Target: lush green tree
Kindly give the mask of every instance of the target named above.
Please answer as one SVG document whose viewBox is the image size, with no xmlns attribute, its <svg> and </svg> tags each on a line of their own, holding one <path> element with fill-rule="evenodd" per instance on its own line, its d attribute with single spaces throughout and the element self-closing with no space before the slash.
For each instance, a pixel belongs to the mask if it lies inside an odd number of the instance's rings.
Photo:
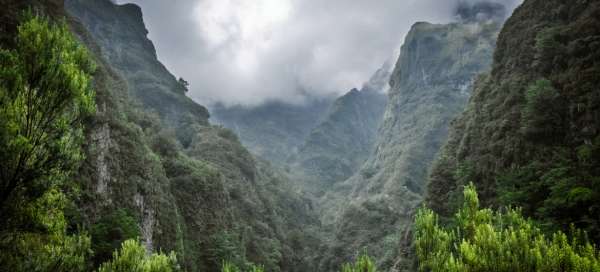
<svg viewBox="0 0 600 272">
<path fill-rule="evenodd" d="M 596 242 L 600 241 L 600 193 L 598 189 L 600 185 L 600 137 L 598 137 L 575 148 L 557 148 L 540 160 L 533 160 L 527 165 L 513 169 L 498 177 L 497 181 L 498 187 L 498 198 L 501 203 L 522 206 L 524 214 L 535 217 L 536 222 L 540 222 L 545 230 L 551 230 L 560 229 L 567 232 L 571 224 L 586 231 L 590 236 L 591 240 Z"/>
<path fill-rule="evenodd" d="M 135 240 L 128 240 L 123 243 L 121 249 L 113 253 L 113 259 L 101 265 L 98 271 L 101 272 L 167 272 L 180 271 L 174 251 L 167 255 L 160 253 L 154 253 L 148 256 L 145 249 L 141 243 Z"/>
<path fill-rule="evenodd" d="M 211 235 L 206 252 L 209 258 L 217 268 L 225 262 L 237 267 L 245 268 L 249 264 L 245 257 L 244 247 L 242 243 L 241 238 L 236 232 L 230 231 L 221 231 L 212 235 Z"/>
<path fill-rule="evenodd" d="M 594 246 L 587 242 L 586 235 L 579 231 L 573 231 L 570 239 L 562 232 L 555 233 L 550 237 L 546 237 L 542 231 L 531 221 L 524 218 L 519 209 L 510 208 L 503 212 L 495 212 L 490 209 L 480 209 L 478 196 L 473 184 L 465 187 L 463 194 L 464 198 L 463 207 L 454 215 L 455 228 L 445 228 L 439 225 L 437 215 L 429 209 L 424 208 L 419 211 L 415 220 L 415 242 L 420 271 L 600 271 L 600 255 Z"/>
<path fill-rule="evenodd" d="M 65 195 L 56 189 L 51 189 L 41 197 L 32 202 L 26 203 L 19 215 L 38 227 L 37 231 L 30 230 L 26 231 L 20 230 L 1 233 L 0 264 L 3 271 L 13 271 L 17 272 L 24 271 L 38 271 L 42 272 L 49 271 L 64 272 L 89 271 L 87 260 L 91 254 L 90 245 L 90 238 L 86 235 L 68 235 L 67 230 L 67 222 L 63 213 L 64 208 L 68 201 Z"/>
<path fill-rule="evenodd" d="M 354 264 L 349 263 L 343 265 L 341 271 L 344 272 L 375 272 L 377 271 L 374 263 L 367 254 L 362 254 L 362 255 L 358 257 L 358 258 Z"/>
<path fill-rule="evenodd" d="M 122 243 L 126 240 L 133 239 L 137 239 L 140 235 L 140 230 L 136 220 L 126 209 L 117 209 L 117 210 L 110 212 L 104 216 L 90 228 L 90 233 L 92 241 L 92 248 L 94 252 L 94 263 L 99 264 L 109 259 L 114 251 L 119 248 Z"/>
<path fill-rule="evenodd" d="M 0 267 L 7 271 L 90 271 L 86 261 L 90 253 L 90 239 L 85 235 L 75 235 L 67 232 L 68 225 L 63 212 L 70 199 L 63 192 L 77 190 L 65 182 L 81 160 L 82 119 L 94 110 L 94 95 L 90 87 L 90 78 L 94 65 L 87 52 L 70 33 L 65 23 L 51 23 L 48 19 L 27 13 L 24 17 L 24 22 L 19 26 L 13 49 L 0 49 L 0 219 Z"/>
<path fill-rule="evenodd" d="M 554 88 L 549 80 L 541 79 L 533 83 L 527 90 L 525 94 L 526 102 L 522 111 L 522 130 L 526 137 L 534 139 L 537 141 L 559 140 L 559 137 L 564 136 L 564 123 L 566 111 L 564 105 L 564 101 L 561 101 L 560 93 Z"/>
<path fill-rule="evenodd" d="M 33 199 L 42 196 L 49 188 L 65 179 L 81 160 L 82 119 L 95 110 L 94 94 L 90 86 L 91 74 L 94 70 L 94 64 L 86 49 L 73 36 L 65 23 L 52 23 L 47 19 L 29 14 L 25 16 L 25 22 L 19 26 L 14 49 L 0 49 L 0 203 L 3 211 L 8 200 L 16 201 L 20 198 Z"/>
</svg>

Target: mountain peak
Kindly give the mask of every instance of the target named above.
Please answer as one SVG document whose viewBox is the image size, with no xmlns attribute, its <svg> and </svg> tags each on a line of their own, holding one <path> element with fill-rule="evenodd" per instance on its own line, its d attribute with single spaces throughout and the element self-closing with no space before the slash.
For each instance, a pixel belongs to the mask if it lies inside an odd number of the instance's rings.
<svg viewBox="0 0 600 272">
<path fill-rule="evenodd" d="M 455 13 L 459 21 L 467 23 L 493 21 L 501 21 L 505 19 L 507 15 L 507 11 L 505 6 L 499 3 L 484 1 L 476 2 L 474 3 L 470 1 L 461 1 L 457 7 Z"/>
</svg>

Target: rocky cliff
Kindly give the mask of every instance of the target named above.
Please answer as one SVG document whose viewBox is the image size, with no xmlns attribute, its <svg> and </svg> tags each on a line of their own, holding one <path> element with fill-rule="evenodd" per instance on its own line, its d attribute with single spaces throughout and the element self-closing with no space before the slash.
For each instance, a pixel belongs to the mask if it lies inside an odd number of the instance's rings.
<svg viewBox="0 0 600 272">
<path fill-rule="evenodd" d="M 365 249 L 378 260 L 381 268 L 388 269 L 401 264 L 395 262 L 403 243 L 409 240 L 408 229 L 412 222 L 413 213 L 423 199 L 429 165 L 446 139 L 451 120 L 462 111 L 470 95 L 471 87 L 477 75 L 489 69 L 497 35 L 502 23 L 502 15 L 505 9 L 500 5 L 494 5 L 482 11 L 480 5 L 472 5 L 470 10 L 458 10 L 459 22 L 445 25 L 422 23 L 415 24 L 407 36 L 399 59 L 391 76 L 389 98 L 374 150 L 358 173 L 336 187 L 325 198 L 324 221 L 332 226 L 335 239 L 321 264 L 323 268 L 331 269 L 341 262 L 351 259 L 358 251 Z M 474 13 L 481 14 L 478 19 L 463 17 Z"/>
<path fill-rule="evenodd" d="M 148 39 L 140 8 L 134 5 L 117 5 L 107 0 L 69 0 L 64 3 L 71 17 L 72 29 L 96 55 L 99 68 L 94 77 L 98 108 L 97 114 L 89 123 L 86 151 L 87 158 L 79 174 L 82 188 L 78 211 L 80 223 L 90 229 L 98 263 L 109 256 L 102 255 L 126 238 L 127 222 L 133 222 L 147 248 L 176 251 L 183 266 L 188 271 L 216 271 L 224 259 L 229 259 L 241 266 L 251 262 L 263 264 L 268 271 L 300 271 L 308 269 L 306 258 L 314 253 L 306 252 L 307 244 L 315 241 L 310 229 L 318 223 L 312 214 L 310 202 L 290 191 L 287 179 L 275 171 L 266 163 L 256 159 L 242 146 L 235 134 L 228 130 L 210 125 L 207 110 L 186 97 L 182 87 L 157 59 L 153 45 Z"/>
<path fill-rule="evenodd" d="M 527 216 L 533 216 L 547 229 L 568 229 L 571 223 L 586 230 L 596 242 L 600 238 L 598 195 L 600 128 L 599 94 L 600 82 L 600 5 L 599 1 L 554 1 L 526 0 L 507 22 L 499 37 L 492 71 L 479 79 L 467 109 L 453 125 L 448 142 L 436 162 L 429 179 L 427 204 L 437 211 L 447 216 L 455 211 L 462 185 L 472 181 L 477 185 L 483 205 L 520 205 Z"/>
</svg>

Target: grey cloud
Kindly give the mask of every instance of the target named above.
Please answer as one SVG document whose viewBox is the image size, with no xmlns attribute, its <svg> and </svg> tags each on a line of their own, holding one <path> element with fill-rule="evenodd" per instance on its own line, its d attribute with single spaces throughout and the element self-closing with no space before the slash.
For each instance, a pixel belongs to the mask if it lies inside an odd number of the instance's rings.
<svg viewBox="0 0 600 272">
<path fill-rule="evenodd" d="M 154 42 L 160 59 L 175 75 L 183 77 L 190 82 L 190 97 L 203 104 L 215 103 L 255 105 L 266 101 L 301 102 L 308 96 L 323 96 L 342 93 L 352 88 L 360 86 L 386 61 L 394 61 L 404 37 L 412 24 L 418 21 L 444 23 L 456 20 L 456 11 L 460 3 L 474 3 L 480 1 L 462 0 L 290 0 L 131 0 L 119 2 L 134 2 L 142 7 L 151 38 Z M 498 1 L 512 10 L 521 0 Z"/>
</svg>

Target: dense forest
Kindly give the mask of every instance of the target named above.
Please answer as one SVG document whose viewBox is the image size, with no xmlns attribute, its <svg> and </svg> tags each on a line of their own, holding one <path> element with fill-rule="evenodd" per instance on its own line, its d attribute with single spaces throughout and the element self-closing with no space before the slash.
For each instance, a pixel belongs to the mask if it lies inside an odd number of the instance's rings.
<svg viewBox="0 0 600 272">
<path fill-rule="evenodd" d="M 0 0 L 0 267 L 0 271 L 78 271 L 119 272 L 220 271 L 224 272 L 301 271 L 600 271 L 600 13 L 600 1 L 526 0 L 510 14 L 503 4 L 492 1 L 460 1 L 450 24 L 415 22 L 405 38 L 395 65 L 386 63 L 362 84 L 339 97 L 311 98 L 299 105 L 271 102 L 256 107 L 215 105 L 209 109 L 188 97 L 188 81 L 174 76 L 159 60 L 143 19 L 143 9 L 134 4 L 117 4 L 109 0 Z"/>
</svg>

